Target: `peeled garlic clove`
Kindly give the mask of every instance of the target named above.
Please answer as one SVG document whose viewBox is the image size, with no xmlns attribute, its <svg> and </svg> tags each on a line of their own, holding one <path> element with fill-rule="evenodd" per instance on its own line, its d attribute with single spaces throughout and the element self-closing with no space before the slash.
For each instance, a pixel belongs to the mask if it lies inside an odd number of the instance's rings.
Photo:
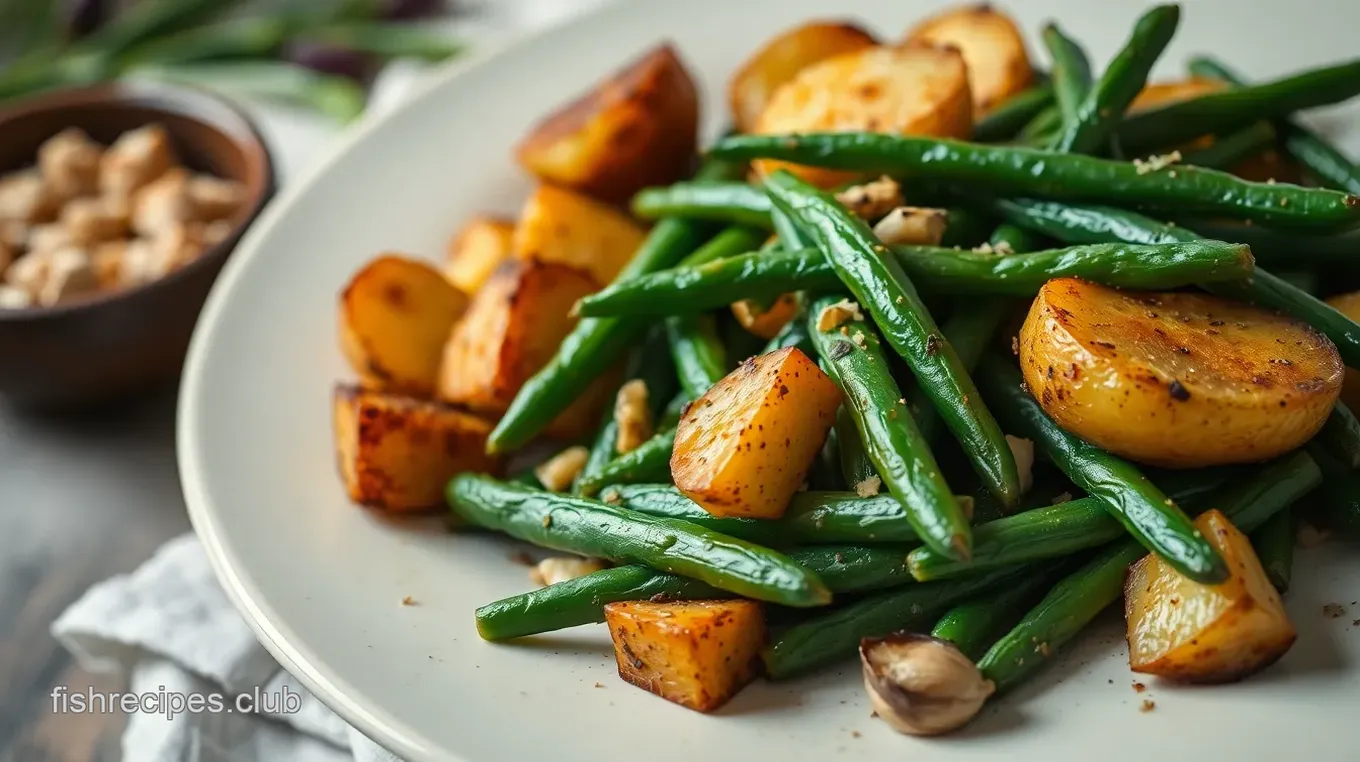
<svg viewBox="0 0 1360 762">
<path fill-rule="evenodd" d="M 995 690 L 995 683 L 984 678 L 976 666 L 951 643 L 928 636 L 908 633 L 901 633 L 881 638 L 866 638 L 861 642 L 860 651 L 865 686 L 877 715 L 899 732 L 912 735 L 936 735 L 956 729 L 972 719 Z"/>
</svg>

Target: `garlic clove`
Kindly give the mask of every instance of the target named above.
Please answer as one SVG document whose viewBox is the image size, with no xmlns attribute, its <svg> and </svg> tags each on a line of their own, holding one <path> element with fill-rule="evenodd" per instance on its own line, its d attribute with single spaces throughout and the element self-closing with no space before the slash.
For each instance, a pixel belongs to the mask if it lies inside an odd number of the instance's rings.
<svg viewBox="0 0 1360 762">
<path fill-rule="evenodd" d="M 976 666 L 951 643 L 928 636 L 908 633 L 901 633 L 881 638 L 866 638 L 861 642 L 860 651 L 864 683 L 877 715 L 899 732 L 911 735 L 936 735 L 956 729 L 972 719 L 995 690 L 995 683 L 984 678 Z"/>
</svg>

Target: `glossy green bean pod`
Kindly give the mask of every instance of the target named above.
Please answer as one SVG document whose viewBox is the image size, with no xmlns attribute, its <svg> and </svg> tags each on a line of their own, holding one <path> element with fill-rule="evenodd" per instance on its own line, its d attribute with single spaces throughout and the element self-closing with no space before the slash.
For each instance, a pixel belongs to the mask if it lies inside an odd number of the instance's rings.
<svg viewBox="0 0 1360 762">
<path fill-rule="evenodd" d="M 784 546 L 793 544 L 788 532 L 780 521 L 714 516 L 680 492 L 673 485 L 660 483 L 614 484 L 600 490 L 600 499 L 604 502 L 653 516 L 684 520 L 720 533 L 768 546 Z"/>
<path fill-rule="evenodd" d="M 1210 239 L 1238 242 L 1250 246 L 1257 261 L 1271 267 L 1277 266 L 1283 268 L 1324 264 L 1349 265 L 1360 259 L 1360 230 L 1343 232 L 1333 235 L 1301 236 L 1288 231 L 1274 230 L 1260 226 L 1199 219 L 1177 220 L 1184 228 Z"/>
<path fill-rule="evenodd" d="M 1079 108 L 1086 98 L 1093 84 L 1093 78 L 1088 57 L 1080 44 L 1063 33 L 1056 23 L 1050 22 L 1042 29 L 1042 39 L 1053 61 L 1051 72 L 1054 96 L 1064 124 L 1072 124 L 1077 120 Z"/>
<path fill-rule="evenodd" d="M 876 476 L 876 469 L 868 454 L 851 410 L 843 405 L 837 412 L 834 428 L 837 444 L 838 462 L 844 484 L 852 488 Z"/>
<path fill-rule="evenodd" d="M 1030 439 L 1079 487 L 1096 499 L 1138 540 L 1188 577 L 1209 584 L 1224 581 L 1228 573 L 1223 561 L 1176 504 L 1151 482 L 1131 463 L 1105 452 L 1067 432 L 1052 421 L 1023 387 L 1018 369 L 997 355 L 983 357 L 978 376 L 987 399 L 1013 432 Z"/>
<path fill-rule="evenodd" d="M 1037 147 L 1047 147 L 1059 136 L 1062 126 L 1062 113 L 1060 108 L 1055 104 L 1037 114 L 1017 135 L 1016 142 L 1021 145 Z"/>
<path fill-rule="evenodd" d="M 1310 500 L 1310 504 L 1316 506 L 1316 514 L 1309 518 L 1317 518 L 1326 527 L 1352 539 L 1360 538 L 1360 474 L 1339 462 L 1319 443 L 1315 441 L 1304 446 L 1324 475 L 1324 480 L 1314 500 Z"/>
<path fill-rule="evenodd" d="M 1258 267 L 1249 281 L 1203 283 L 1203 287 L 1212 293 L 1249 302 L 1288 314 L 1305 322 L 1331 339 L 1347 367 L 1360 367 L 1360 325 L 1331 306 L 1280 278 Z"/>
<path fill-rule="evenodd" d="M 464 473 L 449 481 L 447 499 L 455 514 L 478 526 L 493 529 L 539 546 L 626 563 L 641 563 L 658 570 L 693 578 L 739 595 L 795 607 L 818 606 L 828 603 L 832 594 L 816 576 L 779 552 L 705 529 L 685 521 L 652 517 L 592 500 L 544 492 Z"/>
<path fill-rule="evenodd" d="M 1272 583 L 1280 593 L 1286 592 L 1291 581 L 1295 547 L 1297 540 L 1297 519 L 1293 511 L 1287 509 L 1281 511 L 1270 518 L 1250 536 L 1252 545 L 1263 568 Z"/>
<path fill-rule="evenodd" d="M 681 182 L 670 186 L 643 189 L 632 199 L 631 208 L 634 215 L 642 219 L 651 220 L 676 217 L 737 223 L 772 230 L 771 211 L 772 207 L 768 197 L 760 188 L 745 183 Z"/>
<path fill-rule="evenodd" d="M 1230 171 L 1242 162 L 1259 155 L 1275 146 L 1277 138 L 1275 129 L 1268 122 L 1258 122 L 1238 131 L 1220 138 L 1205 147 L 1183 151 L 1180 163 L 1196 166 Z"/>
<path fill-rule="evenodd" d="M 1062 135 L 1054 145 L 1054 150 L 1065 153 L 1090 153 L 1106 144 L 1116 126 L 1120 124 L 1129 105 L 1145 86 L 1151 69 L 1174 35 L 1179 22 L 1180 10 L 1178 4 L 1156 6 L 1144 13 L 1137 22 L 1129 39 L 1108 65 L 1100 78 L 1092 85 L 1071 119 L 1066 121 Z"/>
<path fill-rule="evenodd" d="M 833 326 L 820 326 L 822 313 L 842 300 L 837 296 L 827 296 L 814 301 L 808 319 L 815 347 L 829 374 L 845 394 L 844 405 L 852 419 L 869 460 L 889 492 L 901 501 L 907 518 L 921 540 L 941 554 L 965 562 L 970 555 L 971 537 L 969 522 L 942 475 L 929 446 L 910 415 L 876 331 L 867 321 L 848 316 Z"/>
<path fill-rule="evenodd" d="M 506 452 L 519 448 L 541 432 L 546 425 L 571 404 L 594 383 L 630 348 L 647 327 L 644 322 L 635 320 L 583 318 L 562 342 L 555 356 L 523 386 L 489 437 L 487 448 L 490 452 Z M 668 218 L 655 225 L 638 251 L 615 280 L 622 281 L 671 266 L 696 250 L 709 235 L 710 229 L 705 222 Z M 743 170 L 742 166 L 718 161 L 708 161 L 695 178 L 700 181 L 723 181 L 739 178 Z"/>
<path fill-rule="evenodd" d="M 634 449 L 613 459 L 595 473 L 579 480 L 576 486 L 577 495 L 594 496 L 604 487 L 611 485 L 662 482 L 670 479 L 670 460 L 677 431 L 676 426 L 672 425 L 663 429 Z"/>
<path fill-rule="evenodd" d="M 1360 469 L 1360 422 L 1349 408 L 1342 402 L 1338 401 L 1316 437 L 1316 441 L 1329 452 L 1336 461 L 1353 470 Z"/>
<path fill-rule="evenodd" d="M 723 138 L 709 151 L 712 156 L 731 159 L 777 159 L 816 167 L 909 176 L 913 179 L 949 181 L 993 193 L 1144 206 L 1190 215 L 1218 216 L 1300 228 L 1337 229 L 1360 223 L 1360 197 L 1332 190 L 1280 184 L 1252 183 L 1220 171 L 1175 165 L 1155 172 L 1131 163 L 1022 147 L 989 146 L 935 138 L 845 132 L 780 136 L 742 135 Z"/>
<path fill-rule="evenodd" d="M 975 141 L 983 143 L 1008 141 L 1013 138 L 1042 111 L 1054 102 L 1054 92 L 1052 83 L 1045 82 L 1018 93 L 984 114 L 975 124 L 972 136 Z"/>
<path fill-rule="evenodd" d="M 961 603 L 948 610 L 936 623 L 931 632 L 932 636 L 952 643 L 970 659 L 979 659 L 995 641 L 1012 627 L 1055 583 L 1063 566 L 1059 564 L 1050 569 L 1042 570 L 1016 582 L 1009 587 L 984 594 Z"/>
<path fill-rule="evenodd" d="M 666 318 L 665 325 L 673 361 L 681 386 L 692 398 L 697 399 L 727 373 L 726 351 L 717 333 L 715 321 L 711 315 L 692 313 Z"/>
</svg>

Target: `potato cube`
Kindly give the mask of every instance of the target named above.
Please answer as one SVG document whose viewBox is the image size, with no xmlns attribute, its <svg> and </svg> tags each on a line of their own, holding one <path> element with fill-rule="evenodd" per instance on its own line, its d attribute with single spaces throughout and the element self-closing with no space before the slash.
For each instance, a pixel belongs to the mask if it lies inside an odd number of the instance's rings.
<svg viewBox="0 0 1360 762">
<path fill-rule="evenodd" d="M 838 387 L 812 360 L 795 347 L 790 347 L 747 360 L 690 406 L 680 420 L 670 465 L 674 483 L 680 490 L 714 516 L 779 519 L 804 480 L 831 427 L 842 396 Z"/>
<path fill-rule="evenodd" d="M 772 304 L 766 306 L 751 300 L 742 300 L 731 305 L 731 311 L 745 330 L 758 337 L 768 340 L 772 339 L 791 321 L 797 316 L 800 308 L 799 300 L 795 294 L 783 294 Z"/>
<path fill-rule="evenodd" d="M 102 194 L 124 198 L 161 176 L 174 164 L 175 157 L 168 133 L 160 125 L 150 125 L 122 134 L 102 155 L 100 163 L 99 188 Z"/>
<path fill-rule="evenodd" d="M 550 186 L 540 186 L 525 204 L 514 234 L 513 249 L 515 256 L 526 259 L 563 264 L 589 273 L 600 286 L 608 284 L 633 257 L 645 237 L 645 231 L 625 215 L 613 208 L 574 192 Z"/>
<path fill-rule="evenodd" d="M 701 712 L 715 711 L 759 673 L 759 654 L 765 642 L 765 627 L 760 604 L 747 600 L 675 602 L 616 602 L 605 605 L 605 618 L 612 638 L 620 678 L 667 700 Z"/>
<path fill-rule="evenodd" d="M 668 184 L 682 178 L 691 164 L 697 147 L 699 104 L 697 88 L 674 50 L 668 44 L 653 49 L 597 85 L 592 91 L 552 113 L 532 129 L 516 150 L 520 164 L 545 182 L 576 190 L 595 198 L 614 203 L 625 202 L 643 187 Z"/>
<path fill-rule="evenodd" d="M 967 66 L 975 111 L 979 115 L 1003 103 L 1011 97 L 1029 87 L 1033 79 L 1033 72 L 1024 41 L 1024 35 L 1010 17 L 987 4 L 951 9 L 924 21 L 909 33 L 908 39 L 937 45 L 958 47 Z"/>
<path fill-rule="evenodd" d="M 855 25 L 833 22 L 811 22 L 783 32 L 769 41 L 734 74 L 728 88 L 728 100 L 737 128 L 745 133 L 751 131 L 774 92 L 808 66 L 834 56 L 874 46 L 878 43 L 872 35 Z"/>
<path fill-rule="evenodd" d="M 441 506 L 445 485 L 454 475 L 464 472 L 497 473 L 500 462 L 483 452 L 491 424 L 470 414 L 442 404 L 341 385 L 335 388 L 333 399 L 333 424 L 340 469 L 350 498 L 359 504 L 391 511 L 411 511 Z"/>
<path fill-rule="evenodd" d="M 68 128 L 44 142 L 38 150 L 38 167 L 44 182 L 55 196 L 61 199 L 71 199 L 96 193 L 98 189 L 101 157 L 104 149 L 79 128 Z"/>
<path fill-rule="evenodd" d="M 1125 608 L 1131 670 L 1181 681 L 1197 683 L 1219 683 L 1239 680 L 1271 665 L 1289 649 L 1297 636 L 1279 596 L 1246 537 L 1217 509 L 1201 515 L 1194 523 L 1223 558 L 1232 576 L 1219 585 L 1203 585 L 1184 577 L 1155 555 L 1148 555 L 1131 567 L 1125 586 Z"/>
<path fill-rule="evenodd" d="M 466 307 L 467 298 L 444 279 L 440 272 L 426 263 L 387 253 L 371 261 L 354 276 L 341 294 L 339 316 L 342 348 L 351 365 L 367 385 L 391 391 L 400 391 L 420 397 L 430 397 L 435 390 L 444 344 L 455 323 Z"/>
<path fill-rule="evenodd" d="M 457 287 L 467 294 L 475 294 L 500 264 L 511 256 L 515 226 L 513 221 L 487 216 L 479 216 L 469 221 L 448 243 L 444 271 L 445 276 Z"/>
</svg>

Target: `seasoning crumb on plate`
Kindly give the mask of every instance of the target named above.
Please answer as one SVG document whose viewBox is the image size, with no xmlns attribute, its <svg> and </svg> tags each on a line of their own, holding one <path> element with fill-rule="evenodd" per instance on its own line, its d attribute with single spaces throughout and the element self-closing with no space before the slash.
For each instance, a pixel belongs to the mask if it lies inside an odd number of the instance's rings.
<svg viewBox="0 0 1360 762">
<path fill-rule="evenodd" d="M 1144 699 L 1140 707 L 1140 712 L 1151 712 L 1155 707 L 1155 702 L 1150 699 Z"/>
<path fill-rule="evenodd" d="M 412 606 L 416 605 L 416 601 L 413 597 L 408 595 L 402 598 L 400 602 L 401 606 Z"/>
<path fill-rule="evenodd" d="M 1330 603 L 1323 606 L 1323 614 L 1328 617 L 1334 619 L 1342 617 L 1345 613 L 1345 609 L 1342 605 L 1335 603 Z"/>
</svg>

